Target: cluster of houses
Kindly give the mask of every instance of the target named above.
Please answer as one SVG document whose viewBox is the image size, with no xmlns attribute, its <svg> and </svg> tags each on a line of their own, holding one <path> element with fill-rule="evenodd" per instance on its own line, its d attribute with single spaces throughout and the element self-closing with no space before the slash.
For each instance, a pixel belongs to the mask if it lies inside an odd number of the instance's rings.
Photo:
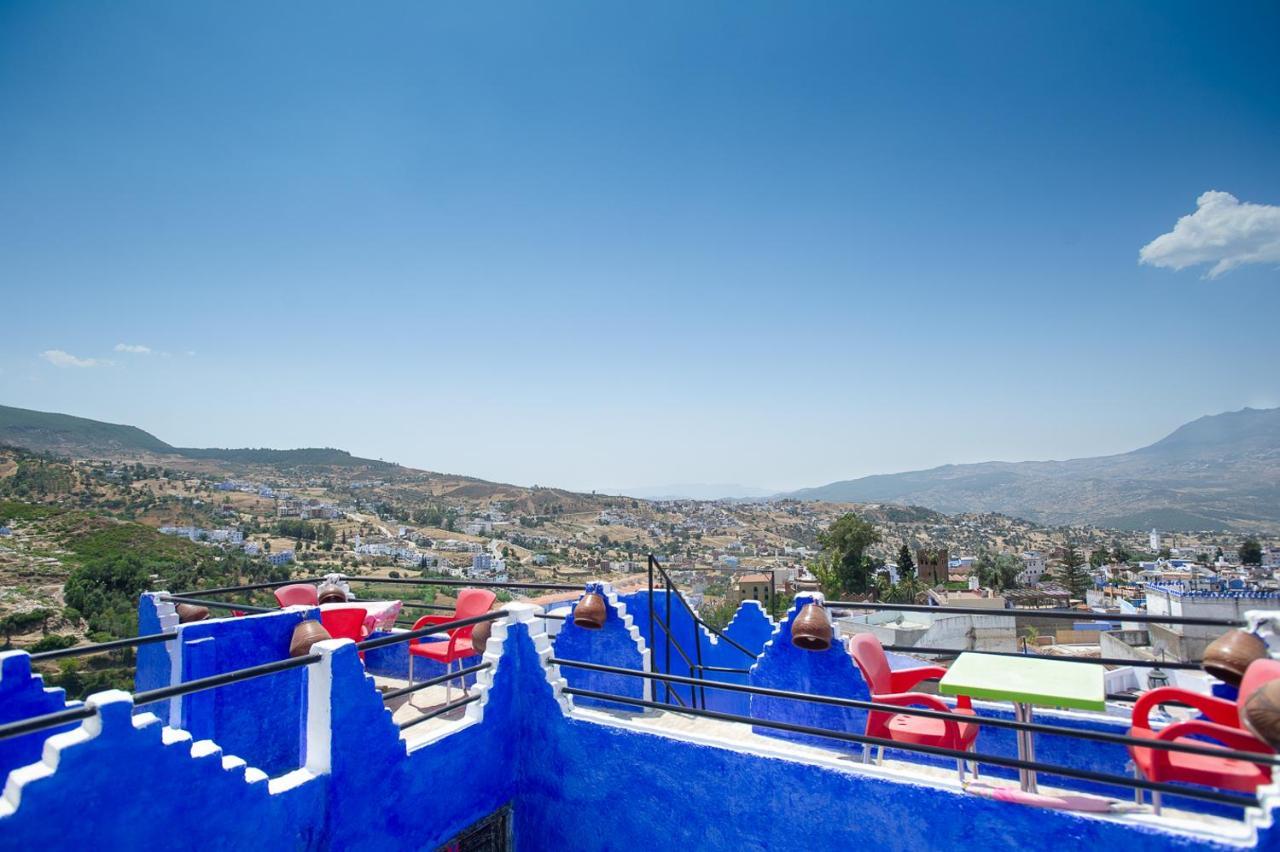
<svg viewBox="0 0 1280 852">
<path fill-rule="evenodd" d="M 277 518 L 285 518 L 294 517 L 306 520 L 318 519 L 327 520 L 339 519 L 345 516 L 345 512 L 341 509 L 330 504 L 314 500 L 300 500 L 286 495 L 278 499 L 276 510 Z"/>
<path fill-rule="evenodd" d="M 279 495 L 273 488 L 268 485 L 246 481 L 228 479 L 214 485 L 216 491 L 250 493 L 268 499 L 275 499 Z"/>
<path fill-rule="evenodd" d="M 236 545 L 241 545 L 244 541 L 244 536 L 241 530 L 234 528 L 224 528 L 208 529 L 195 526 L 175 526 L 169 525 L 160 527 L 158 531 L 165 535 L 184 537 L 194 542 Z"/>
</svg>

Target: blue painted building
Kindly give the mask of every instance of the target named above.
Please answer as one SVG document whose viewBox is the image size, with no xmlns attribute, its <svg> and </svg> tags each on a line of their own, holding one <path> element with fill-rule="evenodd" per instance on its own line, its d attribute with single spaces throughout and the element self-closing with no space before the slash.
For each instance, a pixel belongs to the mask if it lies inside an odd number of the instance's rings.
<svg viewBox="0 0 1280 852">
<path fill-rule="evenodd" d="M 603 662 L 639 670 L 656 664 L 646 634 L 649 615 L 694 637 L 697 624 L 681 621 L 678 601 L 607 592 L 609 618 L 600 632 L 566 626 L 553 641 L 537 607 L 507 603 L 508 615 L 497 622 L 462 714 L 399 730 L 370 673 L 372 649 L 363 663 L 349 640 L 329 640 L 314 647 L 319 662 L 238 684 L 240 692 L 217 696 L 225 687 L 135 709 L 131 695 L 113 690 L 90 697 L 91 718 L 34 735 L 0 754 L 8 779 L 0 806 L 0 848 L 385 850 L 440 848 L 486 820 L 499 820 L 513 846 L 522 850 L 703 850 L 717 852 L 795 848 L 912 850 L 980 847 L 984 850 L 1065 849 L 1163 850 L 1280 848 L 1280 831 L 1272 823 L 1278 793 L 1264 787 L 1260 806 L 1239 813 L 1154 816 L 1150 813 L 1093 815 L 1003 802 L 975 794 L 946 773 L 910 770 L 906 752 L 882 767 L 848 759 L 847 749 L 823 749 L 753 733 L 748 726 L 704 720 L 634 704 L 628 711 L 584 705 L 571 690 L 629 688 L 551 659 Z M 287 657 L 288 637 L 307 609 L 177 625 L 169 604 L 148 595 L 139 616 L 144 630 L 179 634 L 139 657 L 139 689 Z M 861 694 L 861 677 L 838 656 L 804 659 L 760 609 L 746 605 L 730 627 L 740 644 L 760 645 L 743 681 Z M 44 689 L 23 651 L 0 655 L 0 723 L 67 706 L 59 692 Z M 1077 744 L 1056 749 L 1045 737 L 1043 758 L 1123 772 L 1123 754 Z M 1083 714 L 1043 714 L 1037 719 L 1067 726 L 1104 724 Z M 731 659 L 720 637 L 707 636 L 704 659 Z M 994 735 L 982 750 L 1011 753 L 1012 742 Z M 791 718 L 780 705 L 760 718 Z M 858 719 L 822 720 L 857 727 Z"/>
</svg>

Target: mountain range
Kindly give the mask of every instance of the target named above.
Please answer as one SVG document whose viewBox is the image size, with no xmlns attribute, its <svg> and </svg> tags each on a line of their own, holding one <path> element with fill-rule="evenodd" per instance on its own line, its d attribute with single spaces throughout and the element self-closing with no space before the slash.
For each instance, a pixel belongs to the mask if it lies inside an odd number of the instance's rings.
<svg viewBox="0 0 1280 852">
<path fill-rule="evenodd" d="M 1122 454 L 1058 461 L 991 462 L 943 466 L 927 470 L 870 476 L 800 490 L 777 496 L 806 500 L 891 503 L 922 506 L 943 512 L 999 512 L 1046 524 L 1082 524 L 1119 529 L 1214 530 L 1261 528 L 1280 523 L 1280 408 L 1244 410 L 1202 417 L 1181 427 L 1151 445 Z"/>
<path fill-rule="evenodd" d="M 919 506 L 946 513 L 997 512 L 1045 524 L 1081 524 L 1120 529 L 1205 530 L 1267 530 L 1280 527 L 1280 409 L 1248 409 L 1204 417 L 1184 425 L 1154 444 L 1121 454 L 1061 461 L 990 462 L 943 466 L 927 470 L 862 477 L 768 497 L 847 503 L 877 503 Z M 287 467 L 359 467 L 388 470 L 399 466 L 386 462 L 361 458 L 334 448 L 270 449 L 177 448 L 138 428 L 66 415 L 0 406 L 0 443 L 76 457 L 105 458 L 168 454 L 190 459 Z M 739 485 L 682 485 L 627 490 L 629 496 L 652 499 L 673 496 L 700 499 L 765 496 Z"/>
</svg>

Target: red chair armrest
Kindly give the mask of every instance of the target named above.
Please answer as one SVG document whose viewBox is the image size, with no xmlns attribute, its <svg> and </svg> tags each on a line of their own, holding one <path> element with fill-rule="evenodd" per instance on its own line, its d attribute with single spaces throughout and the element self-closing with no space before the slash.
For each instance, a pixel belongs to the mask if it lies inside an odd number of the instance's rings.
<svg viewBox="0 0 1280 852">
<path fill-rule="evenodd" d="M 1235 729 L 1239 729 L 1239 708 L 1234 702 L 1174 687 L 1162 687 L 1143 693 L 1135 704 L 1132 716 L 1132 726 L 1151 730 L 1149 719 L 1150 710 L 1158 704 L 1167 703 L 1179 703 L 1189 705 L 1203 713 L 1214 723 Z"/>
<path fill-rule="evenodd" d="M 946 712 L 951 712 L 952 708 L 937 696 L 918 692 L 906 692 L 874 695 L 871 700 L 877 703 L 889 704 L 902 707 L 921 706 L 934 710 Z"/>
<path fill-rule="evenodd" d="M 1190 720 L 1172 724 L 1160 731 L 1156 738 L 1161 740 L 1172 741 L 1180 737 L 1199 736 L 1211 738 L 1232 749 L 1267 754 L 1274 753 L 1273 749 L 1244 730 L 1201 720 Z"/>
<path fill-rule="evenodd" d="M 426 615 L 417 619 L 411 629 L 411 632 L 415 631 L 431 626 L 447 623 L 453 620 L 453 617 L 449 615 Z M 433 641 L 433 637 L 419 637 L 412 640 L 410 644 L 418 644 L 428 641 Z"/>
<path fill-rule="evenodd" d="M 924 693 L 913 692 L 876 695 L 871 699 L 875 702 L 903 707 L 919 706 L 932 710 L 944 712 L 951 714 L 953 709 L 936 696 Z M 954 718 L 942 719 L 947 740 L 958 741 L 959 737 L 959 728 L 958 723 Z"/>
<path fill-rule="evenodd" d="M 890 672 L 890 687 L 894 693 L 901 693 L 910 691 L 923 680 L 943 677 L 948 670 L 940 666 L 920 666 L 911 668 L 895 670 Z"/>
<path fill-rule="evenodd" d="M 1181 737 L 1198 736 L 1210 738 L 1231 749 L 1267 754 L 1274 753 L 1271 748 L 1239 728 L 1226 726 L 1201 720 L 1189 720 L 1169 725 L 1159 732 L 1156 738 L 1165 741 L 1173 741 Z M 1152 775 L 1158 778 L 1168 778 L 1170 770 L 1170 752 L 1160 749 L 1151 749 Z"/>
</svg>

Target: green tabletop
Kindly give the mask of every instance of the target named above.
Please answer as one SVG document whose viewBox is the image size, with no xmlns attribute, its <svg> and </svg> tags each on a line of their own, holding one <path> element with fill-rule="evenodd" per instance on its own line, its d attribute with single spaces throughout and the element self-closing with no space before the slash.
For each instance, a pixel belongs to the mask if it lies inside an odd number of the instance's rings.
<svg viewBox="0 0 1280 852">
<path fill-rule="evenodd" d="M 939 691 L 946 695 L 966 695 L 976 698 L 1020 702 L 1057 707 L 1093 710 L 1105 710 L 1104 673 L 1102 667 L 1035 656 L 1008 657 L 970 652 L 960 655 L 939 683 Z"/>
</svg>

